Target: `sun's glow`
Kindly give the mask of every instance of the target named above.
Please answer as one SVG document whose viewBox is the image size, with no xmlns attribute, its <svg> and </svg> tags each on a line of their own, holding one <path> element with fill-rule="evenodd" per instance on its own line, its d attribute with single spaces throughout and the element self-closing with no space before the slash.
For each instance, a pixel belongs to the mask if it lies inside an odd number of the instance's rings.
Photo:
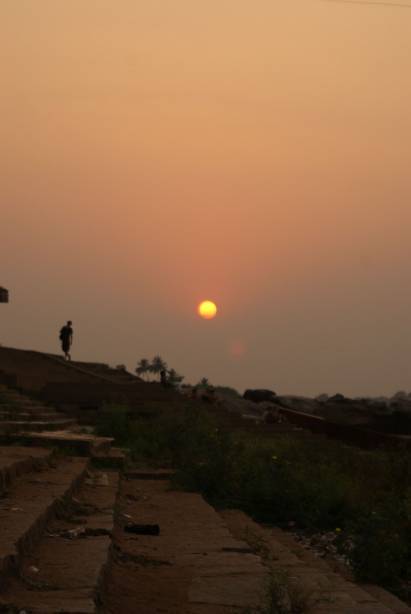
<svg viewBox="0 0 411 614">
<path fill-rule="evenodd" d="M 211 301 L 207 300 L 201 303 L 198 307 L 198 313 L 202 318 L 207 319 L 212 319 L 216 316 L 217 312 L 217 307 L 215 303 Z"/>
</svg>

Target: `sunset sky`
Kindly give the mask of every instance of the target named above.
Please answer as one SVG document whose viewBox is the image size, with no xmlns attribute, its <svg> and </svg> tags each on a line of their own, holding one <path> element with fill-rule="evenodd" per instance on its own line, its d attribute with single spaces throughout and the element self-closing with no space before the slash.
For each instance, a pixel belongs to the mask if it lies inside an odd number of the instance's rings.
<svg viewBox="0 0 411 614">
<path fill-rule="evenodd" d="M 280 393 L 370 395 L 389 394 L 411 387 L 411 8 L 300 0 L 0 0 L 0 284 L 10 289 L 11 304 L 0 306 L 0 341 L 3 345 L 58 352 L 58 328 L 72 318 L 75 331 L 73 358 L 126 364 L 133 369 L 139 359 L 159 353 L 192 384 L 205 375 L 214 383 L 238 387 L 269 387 Z M 201 320 L 195 310 L 203 298 L 215 301 L 220 312 L 215 320 Z"/>
</svg>

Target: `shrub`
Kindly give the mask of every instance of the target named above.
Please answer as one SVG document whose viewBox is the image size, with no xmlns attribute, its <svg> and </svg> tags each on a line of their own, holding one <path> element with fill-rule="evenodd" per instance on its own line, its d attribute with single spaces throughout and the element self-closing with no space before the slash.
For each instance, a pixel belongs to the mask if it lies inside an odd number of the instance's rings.
<svg viewBox="0 0 411 614">
<path fill-rule="evenodd" d="M 396 500 L 388 499 L 372 510 L 364 510 L 360 516 L 349 523 L 348 532 L 349 538 L 344 547 L 357 578 L 365 582 L 374 582 L 397 592 L 402 593 L 405 583 L 411 572 L 411 536 L 409 510 L 410 509 Z"/>
<path fill-rule="evenodd" d="M 107 404 L 109 405 L 104 405 L 99 415 L 98 423 L 96 429 L 98 435 L 109 437 L 114 437 L 117 441 L 122 442 L 126 441 L 129 436 L 129 426 L 128 409 L 123 406 Z"/>
</svg>

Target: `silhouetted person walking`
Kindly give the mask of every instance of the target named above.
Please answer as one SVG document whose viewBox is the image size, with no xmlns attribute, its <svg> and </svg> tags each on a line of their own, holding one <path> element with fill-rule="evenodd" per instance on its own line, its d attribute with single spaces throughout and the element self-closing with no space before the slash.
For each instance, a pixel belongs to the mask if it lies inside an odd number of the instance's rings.
<svg viewBox="0 0 411 614">
<path fill-rule="evenodd" d="M 61 328 L 59 337 L 61 342 L 62 349 L 66 360 L 71 360 L 70 349 L 72 344 L 73 338 L 73 333 L 72 322 L 68 321 L 66 325 Z"/>
</svg>

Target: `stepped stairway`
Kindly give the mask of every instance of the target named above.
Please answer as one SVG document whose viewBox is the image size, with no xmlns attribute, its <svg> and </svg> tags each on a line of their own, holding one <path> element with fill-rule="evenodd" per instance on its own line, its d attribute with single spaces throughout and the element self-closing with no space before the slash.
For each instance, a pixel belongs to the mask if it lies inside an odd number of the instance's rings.
<svg viewBox="0 0 411 614">
<path fill-rule="evenodd" d="M 100 472 L 92 468 L 89 457 L 58 457 L 49 450 L 34 447 L 28 448 L 11 446 L 0 448 L 1 485 L 0 492 L 0 612 L 21 612 L 41 614 L 66 613 L 87 614 L 95 612 L 101 574 L 107 559 L 111 541 L 110 536 L 113 524 L 113 511 L 118 485 L 119 474 L 115 471 Z"/>
<path fill-rule="evenodd" d="M 74 425 L 75 421 L 70 419 L 50 408 L 36 403 L 14 391 L 3 388 L 0 392 L 0 420 L 1 430 L 3 434 L 14 433 L 29 429 L 31 432 L 36 431 L 55 431 L 68 429 Z"/>
<path fill-rule="evenodd" d="M 159 614 L 262 614 L 266 605 L 267 586 L 273 570 L 286 570 L 294 582 L 309 591 L 310 601 L 306 603 L 305 614 L 405 614 L 411 611 L 404 603 L 377 587 L 359 586 L 343 577 L 280 530 L 261 527 L 239 511 L 216 512 L 199 494 L 172 490 L 170 471 L 136 470 L 123 473 L 111 466 L 120 456 L 111 446 L 111 440 L 80 432 L 75 421 L 4 386 L 0 388 L 0 431 L 4 446 L 0 446 L 0 612 L 11 614 Z"/>
<path fill-rule="evenodd" d="M 98 454 L 109 453 L 112 439 L 108 438 L 98 437 L 81 429 L 75 419 L 68 417 L 64 414 L 3 385 L 0 385 L 0 440 L 4 443 L 16 442 L 28 445 L 68 448 L 80 455 Z"/>
<path fill-rule="evenodd" d="M 0 431 L 2 442 L 10 445 L 0 446 L 0 611 L 45 614 L 60 612 L 75 614 L 88 614 L 96 611 L 101 573 L 108 558 L 120 472 L 109 468 L 119 458 L 119 453 L 110 449 L 111 439 L 80 432 L 74 420 L 11 389 L 0 386 Z M 97 469 L 97 462 L 109 466 L 103 471 Z"/>
</svg>

